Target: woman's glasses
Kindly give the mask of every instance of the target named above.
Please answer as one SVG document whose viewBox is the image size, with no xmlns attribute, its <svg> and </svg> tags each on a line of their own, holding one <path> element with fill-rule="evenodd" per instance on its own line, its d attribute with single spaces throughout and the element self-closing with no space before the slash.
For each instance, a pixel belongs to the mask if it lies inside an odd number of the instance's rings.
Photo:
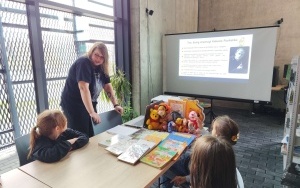
<svg viewBox="0 0 300 188">
<path fill-rule="evenodd" d="M 96 53 L 94 53 L 94 56 L 99 59 L 102 60 L 106 59 L 103 57 L 105 56 L 100 55 Z"/>
</svg>

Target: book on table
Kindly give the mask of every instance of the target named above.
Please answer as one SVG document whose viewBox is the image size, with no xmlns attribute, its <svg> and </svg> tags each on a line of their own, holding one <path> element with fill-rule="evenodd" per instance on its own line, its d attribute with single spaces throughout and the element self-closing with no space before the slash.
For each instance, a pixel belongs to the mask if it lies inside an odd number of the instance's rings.
<svg viewBox="0 0 300 188">
<path fill-rule="evenodd" d="M 175 157 L 172 159 L 177 160 L 178 157 L 184 152 L 187 147 L 188 146 L 186 142 L 182 142 L 177 140 L 169 139 L 171 138 L 167 138 L 161 142 L 158 146 L 162 147 L 168 150 L 173 151 L 177 153 Z"/>
<path fill-rule="evenodd" d="M 157 145 L 159 146 L 156 147 L 142 158 L 141 161 L 145 163 L 158 168 L 162 168 L 171 160 L 176 160 L 184 151 L 195 139 L 195 135 L 182 133 L 174 132 L 169 134 L 168 135 L 168 136 Z M 173 156 L 169 154 L 174 154 L 174 156 Z"/>
<path fill-rule="evenodd" d="M 110 146 L 114 144 L 115 144 L 121 140 L 127 140 L 132 139 L 132 137 L 127 135 L 115 134 L 117 135 L 114 135 L 111 137 L 107 139 L 99 141 L 98 144 L 99 146 L 106 147 Z"/>
<path fill-rule="evenodd" d="M 156 147 L 147 154 L 140 159 L 140 161 L 146 164 L 160 169 L 164 167 L 176 156 L 177 152 L 172 150 L 170 150 L 159 145 Z"/>
<path fill-rule="evenodd" d="M 190 146 L 193 141 L 195 140 L 196 136 L 192 134 L 184 133 L 177 132 L 173 132 L 169 134 L 167 138 L 168 139 L 176 140 L 182 142 L 184 142 L 188 145 L 186 146 Z"/>
<path fill-rule="evenodd" d="M 119 161 L 120 160 L 134 165 L 135 164 L 139 161 L 138 160 L 148 152 L 154 148 L 157 144 L 154 142 L 149 141 L 142 139 L 140 139 L 135 143 L 128 147 L 125 152 L 118 156 Z"/>
<path fill-rule="evenodd" d="M 110 134 L 117 134 L 128 135 L 128 136 L 133 134 L 139 131 L 140 129 L 130 127 L 123 125 L 118 125 L 114 127 L 105 131 Z"/>
<path fill-rule="evenodd" d="M 125 152 L 127 148 L 128 148 L 133 144 L 137 142 L 137 140 L 135 139 L 130 139 L 128 140 L 121 140 L 118 142 L 105 148 L 105 150 L 106 150 L 113 154 L 114 155 L 118 156 L 124 152 Z"/>
</svg>

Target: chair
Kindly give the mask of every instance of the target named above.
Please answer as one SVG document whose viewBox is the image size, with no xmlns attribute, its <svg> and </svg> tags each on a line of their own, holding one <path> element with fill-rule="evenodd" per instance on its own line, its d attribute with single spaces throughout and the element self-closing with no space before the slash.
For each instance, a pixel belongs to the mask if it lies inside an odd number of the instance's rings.
<svg viewBox="0 0 300 188">
<path fill-rule="evenodd" d="M 112 111 L 109 111 L 102 113 L 99 114 L 101 119 L 101 123 L 97 124 L 93 124 L 95 123 L 92 121 L 94 133 L 96 135 L 101 133 L 111 128 L 122 124 L 122 118 L 120 114 L 116 111 L 114 110 L 110 110 Z"/>
<path fill-rule="evenodd" d="M 22 166 L 33 161 L 33 159 L 27 159 L 27 156 L 29 152 L 29 150 L 30 134 L 25 134 L 27 135 L 24 135 L 15 139 L 15 143 L 17 152 L 18 154 L 20 165 L 21 166 Z"/>
<path fill-rule="evenodd" d="M 238 169 L 236 167 L 236 174 L 237 178 L 238 188 L 244 188 L 244 184 L 243 179 Z"/>
</svg>

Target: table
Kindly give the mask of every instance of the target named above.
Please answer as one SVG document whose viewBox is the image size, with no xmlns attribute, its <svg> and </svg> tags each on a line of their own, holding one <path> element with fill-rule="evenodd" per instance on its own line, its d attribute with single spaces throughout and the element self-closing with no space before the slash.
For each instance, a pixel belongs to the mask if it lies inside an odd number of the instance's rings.
<svg viewBox="0 0 300 188">
<path fill-rule="evenodd" d="M 1 175 L 2 187 L 5 188 L 17 187 L 28 188 L 39 188 L 50 187 L 45 184 L 32 177 L 29 175 L 18 169 L 14 169 L 12 170 L 7 172 Z"/>
<path fill-rule="evenodd" d="M 117 157 L 112 155 L 102 147 L 98 145 L 99 141 L 106 139 L 113 136 L 105 132 L 104 132 L 91 138 L 88 144 L 84 147 L 69 153 L 65 158 L 58 162 L 49 164 L 38 161 L 35 161 L 26 165 L 19 167 L 19 169 L 32 176 L 44 183 L 52 187 L 58 188 L 63 187 L 63 188 L 70 187 L 74 188 L 77 187 L 90 187 L 88 188 L 97 187 L 104 187 L 115 188 L 119 187 L 126 188 L 133 188 L 150 187 L 174 162 L 169 163 L 164 169 L 157 169 L 143 163 L 139 163 L 133 166 L 124 162 L 118 161 Z"/>
</svg>

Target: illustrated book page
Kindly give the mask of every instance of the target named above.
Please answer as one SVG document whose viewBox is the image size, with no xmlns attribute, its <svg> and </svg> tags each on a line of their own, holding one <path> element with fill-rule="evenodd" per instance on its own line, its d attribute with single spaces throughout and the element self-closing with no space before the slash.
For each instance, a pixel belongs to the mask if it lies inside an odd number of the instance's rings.
<svg viewBox="0 0 300 188">
<path fill-rule="evenodd" d="M 180 100 L 176 100 L 170 99 L 169 98 L 168 103 L 171 109 L 171 112 L 175 111 L 181 114 L 182 117 L 185 117 L 186 101 Z"/>
<path fill-rule="evenodd" d="M 166 148 L 164 148 L 159 145 L 156 147 L 151 151 L 150 152 L 140 159 L 140 161 L 144 163 L 154 167 L 157 168 L 161 169 L 162 168 L 167 164 L 176 156 L 177 152 L 172 150 L 170 150 Z"/>
<path fill-rule="evenodd" d="M 175 141 L 185 142 L 187 146 L 190 146 L 193 141 L 194 141 L 196 137 L 195 135 L 186 133 L 172 132 L 172 134 L 171 132 L 167 138 L 168 139 L 177 140 Z"/>
<path fill-rule="evenodd" d="M 178 141 L 176 140 L 174 140 L 166 138 L 166 139 L 161 142 L 158 146 L 162 147 L 168 150 L 176 152 L 177 154 L 174 158 L 175 161 L 183 152 L 187 147 L 187 143 Z"/>
</svg>

